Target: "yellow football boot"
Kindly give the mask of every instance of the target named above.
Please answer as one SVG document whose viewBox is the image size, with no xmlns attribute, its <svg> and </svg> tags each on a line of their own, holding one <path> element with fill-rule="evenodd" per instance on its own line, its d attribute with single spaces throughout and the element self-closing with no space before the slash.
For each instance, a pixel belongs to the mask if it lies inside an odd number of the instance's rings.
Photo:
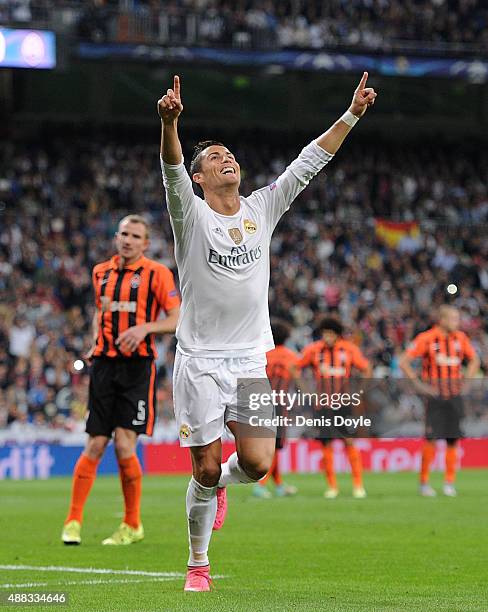
<svg viewBox="0 0 488 612">
<path fill-rule="evenodd" d="M 61 538 L 65 545 L 77 545 L 81 544 L 81 526 L 80 522 L 75 520 L 71 520 L 64 525 L 62 533 Z"/>
<path fill-rule="evenodd" d="M 365 490 L 362 486 L 356 486 L 358 487 L 353 487 L 353 490 L 352 494 L 355 499 L 363 499 L 367 497 L 367 494 Z"/>
<path fill-rule="evenodd" d="M 137 528 L 134 528 L 127 524 L 122 522 L 118 529 L 110 537 L 103 540 L 102 545 L 127 545 L 141 541 L 144 537 L 144 530 L 142 524 Z"/>
</svg>

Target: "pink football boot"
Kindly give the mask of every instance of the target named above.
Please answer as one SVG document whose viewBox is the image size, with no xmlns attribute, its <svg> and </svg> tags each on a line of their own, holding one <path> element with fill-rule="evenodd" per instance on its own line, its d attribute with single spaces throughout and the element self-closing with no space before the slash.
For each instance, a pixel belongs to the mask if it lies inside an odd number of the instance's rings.
<svg viewBox="0 0 488 612">
<path fill-rule="evenodd" d="M 211 590 L 212 581 L 209 574 L 211 566 L 207 565 L 202 567 L 195 566 L 193 567 L 188 567 L 184 590 L 188 592 L 207 592 Z"/>
</svg>

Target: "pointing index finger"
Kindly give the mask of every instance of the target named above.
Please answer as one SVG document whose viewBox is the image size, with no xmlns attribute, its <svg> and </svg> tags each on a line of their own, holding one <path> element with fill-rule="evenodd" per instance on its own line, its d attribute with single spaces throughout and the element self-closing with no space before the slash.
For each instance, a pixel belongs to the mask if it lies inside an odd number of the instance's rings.
<svg viewBox="0 0 488 612">
<path fill-rule="evenodd" d="M 365 86 L 368 78 L 368 72 L 364 72 L 360 82 L 357 89 L 360 91 L 360 90 L 364 89 Z"/>
<path fill-rule="evenodd" d="M 180 97 L 180 80 L 178 75 L 175 75 L 174 78 L 174 85 L 173 89 L 176 97 L 179 99 Z"/>
</svg>

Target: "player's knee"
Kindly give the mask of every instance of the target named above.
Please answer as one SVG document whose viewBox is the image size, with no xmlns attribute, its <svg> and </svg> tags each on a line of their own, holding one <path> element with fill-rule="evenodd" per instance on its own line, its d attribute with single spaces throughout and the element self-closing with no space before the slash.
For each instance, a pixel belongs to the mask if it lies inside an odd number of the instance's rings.
<svg viewBox="0 0 488 612">
<path fill-rule="evenodd" d="M 90 459 L 97 460 L 101 459 L 105 451 L 108 442 L 108 438 L 99 436 L 95 437 L 90 437 L 88 441 L 84 452 Z"/>
<path fill-rule="evenodd" d="M 116 455 L 119 459 L 125 459 L 130 457 L 134 454 L 135 450 L 134 444 L 131 440 L 125 439 L 118 439 L 116 438 L 114 442 L 115 451 Z"/>
<path fill-rule="evenodd" d="M 239 462 L 243 469 L 249 477 L 256 481 L 261 479 L 267 474 L 271 467 L 273 456 L 269 457 L 265 456 L 260 458 L 243 460 L 240 457 Z"/>
<path fill-rule="evenodd" d="M 126 459 L 130 457 L 135 453 L 137 441 L 137 436 L 134 432 L 120 428 L 116 428 L 114 435 L 114 446 L 116 455 L 118 459 Z"/>
<path fill-rule="evenodd" d="M 201 484 L 208 487 L 217 486 L 221 473 L 221 467 L 219 463 L 206 458 L 194 464 L 193 473 L 194 478 Z"/>
</svg>

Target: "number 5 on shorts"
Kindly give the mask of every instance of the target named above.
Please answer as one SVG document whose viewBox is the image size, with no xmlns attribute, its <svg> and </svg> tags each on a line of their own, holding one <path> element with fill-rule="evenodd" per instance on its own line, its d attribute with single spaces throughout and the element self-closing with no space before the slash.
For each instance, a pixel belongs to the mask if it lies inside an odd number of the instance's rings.
<svg viewBox="0 0 488 612">
<path fill-rule="evenodd" d="M 146 403 L 143 399 L 138 401 L 138 405 L 137 420 L 140 421 L 145 421 L 146 411 Z"/>
</svg>

